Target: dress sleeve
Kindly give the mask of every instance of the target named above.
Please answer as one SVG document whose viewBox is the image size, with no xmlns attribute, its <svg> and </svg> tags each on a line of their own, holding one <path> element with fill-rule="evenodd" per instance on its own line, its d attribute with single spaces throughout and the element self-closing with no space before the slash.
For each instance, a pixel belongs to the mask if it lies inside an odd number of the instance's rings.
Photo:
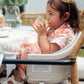
<svg viewBox="0 0 84 84">
<path fill-rule="evenodd" d="M 64 31 L 59 33 L 60 34 L 56 34 L 56 36 L 49 42 L 51 43 L 55 43 L 59 45 L 61 49 L 63 48 L 71 42 L 74 37 L 74 32 L 70 29 L 65 29 Z"/>
</svg>

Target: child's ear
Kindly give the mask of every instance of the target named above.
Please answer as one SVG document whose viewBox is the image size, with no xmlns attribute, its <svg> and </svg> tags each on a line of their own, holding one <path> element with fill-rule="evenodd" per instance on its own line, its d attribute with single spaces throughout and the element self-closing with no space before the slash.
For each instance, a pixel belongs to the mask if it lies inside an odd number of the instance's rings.
<svg viewBox="0 0 84 84">
<path fill-rule="evenodd" d="M 69 12 L 65 12 L 64 17 L 64 21 L 68 20 L 70 16 L 70 13 Z"/>
</svg>

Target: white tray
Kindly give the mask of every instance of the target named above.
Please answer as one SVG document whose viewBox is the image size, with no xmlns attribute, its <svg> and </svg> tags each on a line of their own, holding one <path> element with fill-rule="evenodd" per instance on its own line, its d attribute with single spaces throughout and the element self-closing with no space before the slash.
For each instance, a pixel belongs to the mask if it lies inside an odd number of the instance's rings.
<svg viewBox="0 0 84 84">
<path fill-rule="evenodd" d="M 6 54 L 17 55 L 18 55 L 18 52 L 11 52 L 0 50 L 0 53 Z"/>
</svg>

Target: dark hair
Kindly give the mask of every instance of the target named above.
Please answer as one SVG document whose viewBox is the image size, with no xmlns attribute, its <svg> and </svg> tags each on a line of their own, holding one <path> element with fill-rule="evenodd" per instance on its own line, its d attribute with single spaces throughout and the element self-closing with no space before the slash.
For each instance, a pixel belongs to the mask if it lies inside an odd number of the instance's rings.
<svg viewBox="0 0 84 84">
<path fill-rule="evenodd" d="M 70 13 L 70 17 L 69 18 L 66 22 L 68 22 L 72 28 L 76 28 L 79 29 L 79 14 L 78 9 L 75 3 L 76 2 L 70 3 L 66 3 L 60 0 L 48 0 L 48 2 L 50 5 L 54 10 L 58 10 L 60 13 L 60 19 L 63 15 L 64 17 L 65 12 L 69 12 Z"/>
</svg>

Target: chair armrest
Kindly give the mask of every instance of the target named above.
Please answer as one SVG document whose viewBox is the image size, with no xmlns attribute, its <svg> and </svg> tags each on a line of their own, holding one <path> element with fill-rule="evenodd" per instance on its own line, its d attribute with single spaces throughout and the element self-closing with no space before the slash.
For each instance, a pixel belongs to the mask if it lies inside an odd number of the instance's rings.
<svg viewBox="0 0 84 84">
<path fill-rule="evenodd" d="M 18 59 L 3 59 L 2 64 L 34 64 L 45 65 L 43 64 L 48 65 L 71 65 L 75 64 L 76 60 L 75 59 L 71 60 L 36 60 L 26 59 L 28 60 L 22 59 L 24 60 Z"/>
</svg>

